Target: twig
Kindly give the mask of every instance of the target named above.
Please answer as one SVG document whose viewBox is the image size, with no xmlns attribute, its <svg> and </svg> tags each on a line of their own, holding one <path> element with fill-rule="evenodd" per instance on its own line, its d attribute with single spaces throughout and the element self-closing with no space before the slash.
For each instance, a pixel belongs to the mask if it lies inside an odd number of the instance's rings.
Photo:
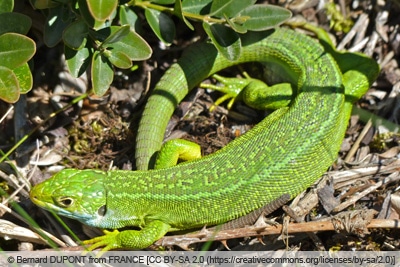
<svg viewBox="0 0 400 267">
<path fill-rule="evenodd" d="M 190 244 L 201 242 L 216 241 L 222 241 L 235 238 L 240 238 L 254 236 L 276 235 L 280 235 L 282 231 L 283 225 L 273 225 L 275 226 L 250 227 L 214 232 L 203 230 L 199 232 L 181 235 L 170 236 L 166 236 L 155 242 L 155 246 L 169 246 L 176 245 L 188 250 Z M 310 232 L 335 231 L 335 229 L 331 221 L 312 221 L 314 222 L 296 223 L 290 223 L 287 227 L 287 234 L 303 233 Z M 400 220 L 386 219 L 373 219 L 367 226 L 368 229 L 375 228 L 400 228 Z"/>
</svg>

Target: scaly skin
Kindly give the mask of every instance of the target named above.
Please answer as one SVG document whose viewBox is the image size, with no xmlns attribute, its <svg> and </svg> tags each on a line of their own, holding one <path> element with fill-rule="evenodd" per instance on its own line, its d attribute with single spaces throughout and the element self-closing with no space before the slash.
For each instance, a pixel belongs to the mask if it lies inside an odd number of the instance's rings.
<svg viewBox="0 0 400 267">
<path fill-rule="evenodd" d="M 170 231 L 197 228 L 220 224 L 247 214 L 286 194 L 294 197 L 318 179 L 335 160 L 350 116 L 352 102 L 364 94 L 378 74 L 378 65 L 372 60 L 358 54 L 339 54 L 334 56 L 349 56 L 357 69 L 353 69 L 349 81 L 339 68 L 336 61 L 316 40 L 287 29 L 277 29 L 264 39 L 245 47 L 238 62 L 228 62 L 209 44 L 199 44 L 169 69 L 158 84 L 146 107 L 138 134 L 142 138 L 136 151 L 144 163 L 138 165 L 145 169 L 151 156 L 159 149 L 167 120 L 178 102 L 185 96 L 188 90 L 213 73 L 232 65 L 253 61 L 273 61 L 283 66 L 291 82 L 295 81 L 296 96 L 289 107 L 279 109 L 266 118 L 247 133 L 212 155 L 164 169 L 132 171 L 63 170 L 50 179 L 34 187 L 30 194 L 32 202 L 46 209 L 96 227 L 114 229 L 130 226 L 137 226 L 143 229 L 108 232 L 103 236 L 86 241 L 94 249 L 101 246 L 105 250 L 117 248 L 145 248 Z M 353 87 L 343 87 L 349 82 Z"/>
</svg>

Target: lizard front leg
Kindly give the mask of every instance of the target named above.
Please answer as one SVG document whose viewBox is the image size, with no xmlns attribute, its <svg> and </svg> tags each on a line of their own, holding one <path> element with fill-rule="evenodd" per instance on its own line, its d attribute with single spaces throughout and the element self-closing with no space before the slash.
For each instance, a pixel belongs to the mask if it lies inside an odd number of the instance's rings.
<svg viewBox="0 0 400 267">
<path fill-rule="evenodd" d="M 102 252 L 108 251 L 114 249 L 122 248 L 137 249 L 141 249 L 145 248 L 149 246 L 162 237 L 168 232 L 171 227 L 170 225 L 159 220 L 155 220 L 148 223 L 140 230 L 125 230 L 120 232 L 119 230 L 109 231 L 105 230 L 103 236 L 96 237 L 88 240 L 83 241 L 83 244 L 90 245 L 87 249 L 90 251 L 103 246 Z"/>
</svg>

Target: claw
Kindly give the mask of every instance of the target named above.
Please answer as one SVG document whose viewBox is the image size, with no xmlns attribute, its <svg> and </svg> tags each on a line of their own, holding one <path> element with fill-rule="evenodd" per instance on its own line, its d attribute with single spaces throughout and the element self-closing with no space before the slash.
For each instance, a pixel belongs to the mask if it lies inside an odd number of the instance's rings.
<svg viewBox="0 0 400 267">
<path fill-rule="evenodd" d="M 199 86 L 205 89 L 209 89 L 213 90 L 218 91 L 224 94 L 224 95 L 217 99 L 214 104 L 210 107 L 210 111 L 213 111 L 217 105 L 218 106 L 228 100 L 227 109 L 231 109 L 235 101 L 240 100 L 241 98 L 240 94 L 245 87 L 254 79 L 250 78 L 247 73 L 243 73 L 244 78 L 229 78 L 225 77 L 215 74 L 212 77 L 223 85 L 206 84 L 202 83 Z"/>
<path fill-rule="evenodd" d="M 92 251 L 100 247 L 103 247 L 100 252 L 96 253 L 96 257 L 100 257 L 106 252 L 113 249 L 118 247 L 117 243 L 116 242 L 116 237 L 120 232 L 117 230 L 111 231 L 105 230 L 103 231 L 104 235 L 103 236 L 99 236 L 88 240 L 83 241 L 84 246 L 85 245 L 90 245 L 86 250 L 84 253 L 85 254 L 88 252 Z"/>
</svg>

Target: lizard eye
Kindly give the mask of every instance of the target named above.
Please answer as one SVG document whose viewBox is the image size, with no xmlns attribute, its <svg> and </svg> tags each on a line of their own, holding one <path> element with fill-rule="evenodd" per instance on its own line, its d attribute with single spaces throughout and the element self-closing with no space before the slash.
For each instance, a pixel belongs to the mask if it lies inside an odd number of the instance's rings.
<svg viewBox="0 0 400 267">
<path fill-rule="evenodd" d="M 106 205 L 104 205 L 100 207 L 97 212 L 99 214 L 97 215 L 104 216 L 106 213 Z"/>
<path fill-rule="evenodd" d="M 70 197 L 60 197 L 57 201 L 61 207 L 62 207 L 66 208 L 71 206 L 74 202 L 74 200 Z"/>
</svg>

